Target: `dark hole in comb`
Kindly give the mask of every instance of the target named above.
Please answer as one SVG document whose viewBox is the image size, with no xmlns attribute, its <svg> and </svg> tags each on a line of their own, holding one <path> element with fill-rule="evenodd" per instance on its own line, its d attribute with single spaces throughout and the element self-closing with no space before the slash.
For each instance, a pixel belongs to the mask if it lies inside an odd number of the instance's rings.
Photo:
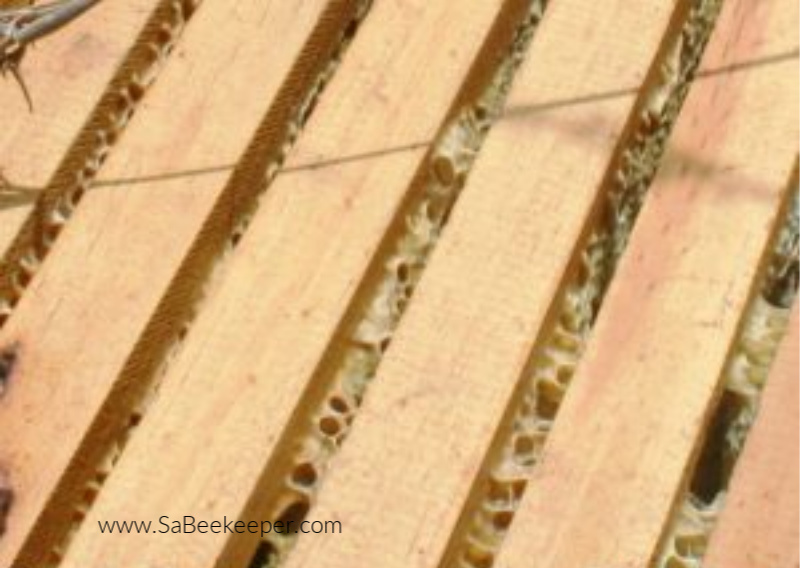
<svg viewBox="0 0 800 568">
<path fill-rule="evenodd" d="M 733 464 L 729 454 L 729 447 L 726 441 L 727 434 L 736 420 L 744 412 L 745 403 L 744 398 L 728 390 L 723 395 L 707 431 L 706 436 L 691 483 L 690 488 L 693 494 L 706 505 L 710 505 L 719 493 L 726 490 L 731 477 Z"/>
<path fill-rule="evenodd" d="M 250 563 L 249 568 L 262 568 L 266 565 L 277 555 L 277 551 L 274 545 L 267 541 L 261 541 Z"/>
<path fill-rule="evenodd" d="M 6 529 L 6 519 L 13 503 L 13 492 L 8 481 L 7 476 L 4 471 L 0 470 L 0 535 L 4 534 Z"/>
<path fill-rule="evenodd" d="M 0 351 L 0 397 L 4 393 L 11 376 L 17 357 L 15 348 L 7 348 Z"/>
<path fill-rule="evenodd" d="M 308 500 L 302 497 L 284 509 L 277 520 L 277 522 L 282 522 L 286 528 L 288 523 L 292 523 L 295 528 L 299 527 L 308 514 L 310 507 Z"/>
</svg>

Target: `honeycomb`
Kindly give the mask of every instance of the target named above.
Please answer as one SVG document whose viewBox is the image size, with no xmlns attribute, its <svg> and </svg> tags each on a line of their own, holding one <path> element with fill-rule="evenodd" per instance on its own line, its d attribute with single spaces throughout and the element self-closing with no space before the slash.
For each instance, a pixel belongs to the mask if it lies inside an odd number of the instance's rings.
<svg viewBox="0 0 800 568">
<path fill-rule="evenodd" d="M 625 248 L 648 189 L 656 173 L 670 133 L 685 98 L 721 5 L 721 0 L 698 0 L 693 5 L 683 27 L 665 53 L 656 85 L 646 94 L 637 129 L 628 148 L 624 150 L 614 181 L 608 190 L 605 213 L 589 237 L 580 257 L 580 266 L 574 279 L 566 286 L 557 320 L 533 355 L 527 377 L 527 386 L 513 421 L 511 434 L 491 468 L 478 508 L 472 512 L 465 537 L 454 545 L 454 564 L 460 568 L 488 568 L 492 565 L 535 467 L 541 456 L 545 442 L 582 354 L 604 295 L 617 263 Z"/>
<path fill-rule="evenodd" d="M 72 521 L 68 531 L 51 553 L 51 559 L 48 565 L 55 567 L 60 561 L 106 480 L 109 476 L 146 411 L 157 397 L 161 381 L 165 375 L 171 363 L 179 353 L 192 322 L 192 317 L 183 322 L 177 338 L 169 348 L 161 365 L 148 389 L 130 413 L 127 430 L 117 440 L 106 449 L 105 454 L 95 468 L 94 476 L 86 481 L 82 498 L 73 505 Z M 334 53 L 297 106 L 295 117 L 290 123 L 285 137 L 275 158 L 268 166 L 262 184 L 263 190 L 273 180 L 290 149 L 294 144 L 310 114 L 311 110 L 339 65 L 359 23 L 364 19 L 373 0 L 362 0 L 356 7 L 353 20 L 344 32 Z M 203 286 L 201 298 L 208 298 L 222 279 L 229 258 L 250 222 L 252 215 L 243 215 L 236 224 L 221 255 Z M 62 224 L 66 222 L 72 209 L 64 209 Z M 182 0 L 175 0 L 174 6 L 182 6 Z M 154 70 L 147 74 L 153 79 Z M 178 35 L 174 31 L 170 37 Z M 194 314 L 199 309 L 195 305 Z M 9 303 L 9 310 L 14 306 Z"/>
<path fill-rule="evenodd" d="M 669 528 L 656 565 L 660 568 L 700 568 L 709 539 L 724 504 L 728 485 L 750 429 L 757 416 L 761 395 L 780 343 L 788 328 L 792 306 L 797 293 L 798 238 L 800 234 L 798 195 L 795 194 L 774 246 L 759 295 L 756 296 L 743 317 L 743 325 L 722 378 L 725 390 L 716 415 L 716 423 L 722 425 L 722 438 L 709 437 L 701 454 L 700 461 L 690 488 L 684 496 L 676 516 Z M 713 469 L 708 467 L 707 463 L 714 463 Z"/>
<path fill-rule="evenodd" d="M 85 193 L 90 189 L 97 173 L 143 98 L 145 92 L 155 80 L 196 7 L 196 2 L 188 0 L 172 0 L 163 4 L 157 22 L 151 21 L 139 41 L 142 48 L 135 50 L 126 66 L 131 68 L 122 81 L 117 80 L 115 88 L 111 95 L 111 103 L 101 104 L 101 113 L 98 124 L 91 133 L 93 139 L 86 145 L 88 152 L 67 187 L 62 190 L 52 203 L 43 199 L 36 206 L 44 209 L 44 220 L 36 242 L 26 244 L 16 257 L 3 267 L 3 280 L 8 280 L 0 288 L 0 328 L 5 323 L 22 294 Z M 0 190 L 16 187 L 0 174 Z"/>
<path fill-rule="evenodd" d="M 275 521 L 301 520 L 310 509 L 327 466 L 346 436 L 368 387 L 373 378 L 437 241 L 488 131 L 500 115 L 515 73 L 543 15 L 544 1 L 534 0 L 531 5 L 528 15 L 517 31 L 507 56 L 502 60 L 485 90 L 474 103 L 463 108 L 442 132 L 434 143 L 429 158 L 428 174 L 418 200 L 407 214 L 404 227 L 383 264 L 383 272 L 346 345 L 323 406 L 317 409 L 312 426 L 302 438 L 291 469 L 286 476 L 279 506 L 274 517 Z M 271 568 L 279 565 L 294 543 L 295 535 L 271 534 L 260 546 L 251 564 L 252 568 Z"/>
</svg>

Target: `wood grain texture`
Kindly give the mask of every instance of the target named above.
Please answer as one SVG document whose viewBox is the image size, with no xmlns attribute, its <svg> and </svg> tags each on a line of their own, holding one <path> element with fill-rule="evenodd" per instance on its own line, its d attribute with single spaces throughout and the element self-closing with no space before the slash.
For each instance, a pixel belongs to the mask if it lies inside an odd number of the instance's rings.
<svg viewBox="0 0 800 568">
<path fill-rule="evenodd" d="M 640 568 L 648 566 L 686 475 L 719 390 L 719 379 L 771 233 L 778 218 L 797 152 L 797 65 L 793 60 L 705 78 L 694 84 L 674 133 L 667 158 L 636 226 L 630 244 L 608 294 L 588 348 L 547 443 L 544 458 L 531 481 L 496 566 L 503 568 L 529 566 L 533 558 L 537 568 Z M 796 47 L 797 2 L 785 0 L 754 3 L 744 0 L 726 2 L 702 65 L 706 70 L 771 56 Z"/>
<path fill-rule="evenodd" d="M 377 3 L 369 14 L 286 164 L 286 172 L 274 181 L 225 271 L 224 279 L 205 304 L 177 358 L 173 361 L 161 385 L 159 396 L 142 422 L 63 563 L 62 568 L 175 565 L 195 568 L 237 565 L 249 561 L 259 534 L 98 535 L 97 520 L 179 518 L 189 514 L 209 522 L 223 518 L 261 521 L 273 495 L 264 471 L 275 445 L 301 397 L 422 162 L 425 148 L 391 153 L 374 158 L 339 162 L 335 159 L 433 139 L 474 73 L 486 74 L 478 54 L 499 53 L 511 37 L 510 21 L 521 15 L 526 2 L 497 0 L 468 5 L 444 0 L 415 0 Z M 325 167 L 298 169 L 301 165 L 328 161 Z M 493 33 L 495 24 L 508 31 L 501 37 Z"/>
<path fill-rule="evenodd" d="M 0 254 L 5 252 L 32 208 L 37 195 L 36 190 L 46 185 L 92 109 L 97 102 L 149 16 L 157 4 L 158 0 L 133 0 L 129 2 L 103 2 L 65 28 L 41 41 L 27 51 L 22 63 L 21 70 L 34 102 L 34 112 L 30 112 L 24 97 L 15 81 L 9 75 L 0 79 L 0 107 L 2 111 L 0 122 L 0 170 L 13 184 L 32 189 L 13 196 L 0 193 Z"/>
<path fill-rule="evenodd" d="M 795 306 L 788 333 L 783 340 L 766 385 L 759 412 L 736 468 L 721 517 L 713 534 L 704 563 L 707 568 L 735 568 L 741 566 L 752 568 L 796 568 L 800 566 L 798 528 L 800 521 L 798 511 L 799 485 L 798 448 L 800 444 L 800 426 L 798 402 L 800 394 L 800 345 L 800 313 Z"/>
<path fill-rule="evenodd" d="M 99 414 L 116 383 L 124 364 L 230 177 L 230 169 L 206 175 L 157 178 L 161 174 L 236 163 L 327 6 L 326 0 L 289 3 L 254 0 L 208 0 L 197 14 L 125 136 L 101 172 L 100 179 L 129 181 L 88 192 L 0 335 L 0 345 L 17 349 L 17 364 L 0 407 L 0 461 L 8 472 L 16 496 L 5 534 L 0 542 L 0 566 L 10 566 L 14 558 L 37 566 L 46 554 L 56 526 L 63 526 L 82 489 L 64 480 L 89 475 L 96 458 L 118 433 L 130 411 L 123 399 L 105 418 Z M 128 378 L 133 384 L 149 379 L 144 375 Z M 157 176 L 137 182 L 140 177 Z"/>
<path fill-rule="evenodd" d="M 490 133 L 438 247 L 386 355 L 345 447 L 334 461 L 310 520 L 340 520 L 343 534 L 317 535 L 301 540 L 286 567 L 433 567 L 439 565 L 499 423 L 518 386 L 539 329 L 543 325 L 614 159 L 615 149 L 635 106 L 635 92 L 591 105 L 547 105 L 555 101 L 570 101 L 643 83 L 673 15 L 673 3 L 588 2 L 570 0 L 553 2 L 546 13 L 507 102 L 507 114 Z M 581 37 L 580 46 L 564 40 Z"/>
</svg>

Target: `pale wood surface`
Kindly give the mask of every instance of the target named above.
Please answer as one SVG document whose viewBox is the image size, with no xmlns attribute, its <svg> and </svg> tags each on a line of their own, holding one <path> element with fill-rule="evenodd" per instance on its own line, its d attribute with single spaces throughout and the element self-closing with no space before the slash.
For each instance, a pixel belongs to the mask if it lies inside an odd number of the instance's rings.
<svg viewBox="0 0 800 568">
<path fill-rule="evenodd" d="M 710 416 L 727 354 L 753 285 L 755 273 L 778 215 L 796 157 L 798 133 L 796 60 L 705 78 L 693 86 L 671 141 L 671 149 L 633 233 L 631 243 L 605 301 L 588 348 L 545 448 L 545 455 L 528 488 L 497 563 L 498 568 L 531 566 L 532 558 L 537 568 L 639 568 L 648 566 L 698 446 L 702 428 Z M 796 48 L 797 2 L 788 0 L 752 3 L 747 0 L 727 1 L 703 62 L 706 69 L 772 56 Z"/>
<path fill-rule="evenodd" d="M 635 92 L 589 105 L 576 104 L 534 111 L 555 101 L 570 101 L 643 83 L 672 18 L 672 3 L 590 2 L 570 0 L 551 2 L 507 102 L 507 114 L 492 130 L 408 311 L 397 332 L 343 450 L 334 461 L 310 520 L 341 520 L 343 533 L 302 537 L 286 567 L 433 567 L 439 564 L 499 423 L 516 389 L 534 343 L 603 185 L 616 145 L 634 108 Z M 575 44 L 564 38 L 584 38 Z"/>
<path fill-rule="evenodd" d="M 65 533 L 86 484 L 106 450 L 127 432 L 131 440 L 77 534 L 60 568 L 218 568 L 248 565 L 257 535 L 205 534 L 101 535 L 97 521 L 148 521 L 159 531 L 158 517 L 262 521 L 285 503 L 283 469 L 296 456 L 305 427 L 315 423 L 339 354 L 426 170 L 426 155 L 437 132 L 484 84 L 528 6 L 528 0 L 377 0 L 286 164 L 264 196 L 250 228 L 214 277 L 187 336 L 162 376 L 156 370 L 189 315 L 238 217 L 255 199 L 264 167 L 276 152 L 290 112 L 326 60 L 354 11 L 355 0 L 204 0 L 139 112 L 0 333 L 0 490 L 7 481 L 15 495 L 0 543 L 0 566 L 41 566 Z M 283 568 L 449 568 L 492 459 L 506 436 L 537 338 L 548 325 L 595 215 L 637 101 L 633 87 L 650 84 L 654 58 L 689 1 L 552 0 L 501 120 L 494 126 L 341 451 L 326 470 L 310 520 L 342 521 L 342 534 L 303 535 Z M 722 385 L 720 378 L 786 197 L 790 173 L 796 181 L 798 138 L 797 6 L 795 0 L 727 0 L 724 12 L 673 138 L 669 152 L 598 320 L 593 338 L 495 566 L 505 568 L 642 568 L 648 566 L 686 484 Z M 24 66 L 38 110 L 31 116 L 11 78 L 1 83 L 0 166 L 13 182 L 44 186 L 51 178 L 156 1 L 108 2 L 28 53 Z M 707 568 L 798 568 L 798 318 L 797 307 L 707 556 Z M 31 209 L 6 206 L 0 195 L 0 254 Z M 138 428 L 126 430 L 131 414 L 158 378 L 163 379 Z M 17 358 L 5 376 L 9 349 Z"/>
<path fill-rule="evenodd" d="M 721 516 L 712 537 L 704 563 L 707 568 L 796 568 L 800 566 L 798 528 L 800 521 L 798 513 L 799 483 L 798 448 L 800 444 L 798 399 L 800 395 L 800 347 L 797 343 L 800 339 L 800 313 L 795 306 L 788 332 L 782 343 L 765 388 L 759 412 L 736 468 Z"/>
<path fill-rule="evenodd" d="M 261 483 L 273 449 L 314 372 L 421 163 L 425 148 L 336 163 L 334 159 L 431 140 L 442 125 L 462 88 L 483 65 L 472 66 L 486 44 L 494 54 L 510 40 L 511 22 L 518 18 L 527 2 L 495 0 L 469 4 L 444 0 L 411 0 L 375 3 L 287 163 L 287 171 L 304 164 L 334 160 L 325 167 L 285 172 L 273 182 L 214 294 L 208 299 L 176 359 L 171 363 L 157 399 L 145 417 L 79 534 L 61 568 L 168 565 L 192 567 L 233 566 L 248 560 L 259 536 L 210 534 L 101 536 L 95 528 L 98 520 L 195 516 L 200 519 L 242 518 L 260 521 L 277 485 Z M 497 19 L 504 34 L 489 33 Z"/>
<path fill-rule="evenodd" d="M 37 43 L 27 51 L 21 66 L 23 77 L 30 90 L 34 105 L 34 112 L 30 113 L 24 96 L 10 74 L 0 79 L 0 157 L 0 170 L 12 183 L 31 188 L 41 188 L 47 184 L 90 112 L 101 96 L 120 63 L 132 45 L 136 36 L 159 0 L 133 0 L 124 2 L 103 2 L 60 31 Z M 0 193 L 0 254 L 6 251 L 27 216 L 32 210 L 35 193 L 11 198 Z"/>
<path fill-rule="evenodd" d="M 94 423 L 132 349 L 230 176 L 230 171 L 102 187 L 87 194 L 0 335 L 0 346 L 18 346 L 18 362 L 0 406 L 0 461 L 8 472 L 16 498 L 0 546 L 0 565 L 9 567 L 22 550 L 33 566 L 46 553 L 53 526 L 35 522 L 50 497 L 61 500 L 47 505 L 60 522 L 80 493 L 80 487 L 54 493 L 68 466 L 84 470 L 93 464 L 83 451 L 102 451 L 115 431 L 105 423 Z M 235 163 L 247 146 L 328 2 L 321 0 L 293 3 L 252 0 L 207 0 L 201 7 L 128 130 L 99 175 L 104 180 L 127 179 Z M 129 410 L 123 405 L 114 414 L 123 424 Z"/>
</svg>

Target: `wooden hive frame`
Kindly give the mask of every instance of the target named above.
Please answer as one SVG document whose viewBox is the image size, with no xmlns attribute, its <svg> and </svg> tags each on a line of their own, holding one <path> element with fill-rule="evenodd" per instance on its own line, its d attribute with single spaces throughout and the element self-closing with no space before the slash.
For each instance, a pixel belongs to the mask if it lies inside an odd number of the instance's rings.
<svg viewBox="0 0 800 568">
<path fill-rule="evenodd" d="M 0 206 L 0 566 L 79 568 L 419 567 L 424 568 L 790 568 L 798 565 L 798 216 L 798 4 L 792 0 L 663 0 L 648 2 L 569 0 L 307 0 L 134 0 L 102 3 L 25 54 L 22 64 L 36 106 L 32 114 L 12 81 L 1 82 Z M 328 534 L 261 534 L 262 522 L 327 527 Z M 112 522 L 151 522 L 150 531 L 101 531 Z M 197 530 L 200 522 L 224 521 L 242 530 Z M 195 532 L 171 522 L 192 516 Z M 25 3 L 2 0 L 0 10 Z"/>
</svg>

